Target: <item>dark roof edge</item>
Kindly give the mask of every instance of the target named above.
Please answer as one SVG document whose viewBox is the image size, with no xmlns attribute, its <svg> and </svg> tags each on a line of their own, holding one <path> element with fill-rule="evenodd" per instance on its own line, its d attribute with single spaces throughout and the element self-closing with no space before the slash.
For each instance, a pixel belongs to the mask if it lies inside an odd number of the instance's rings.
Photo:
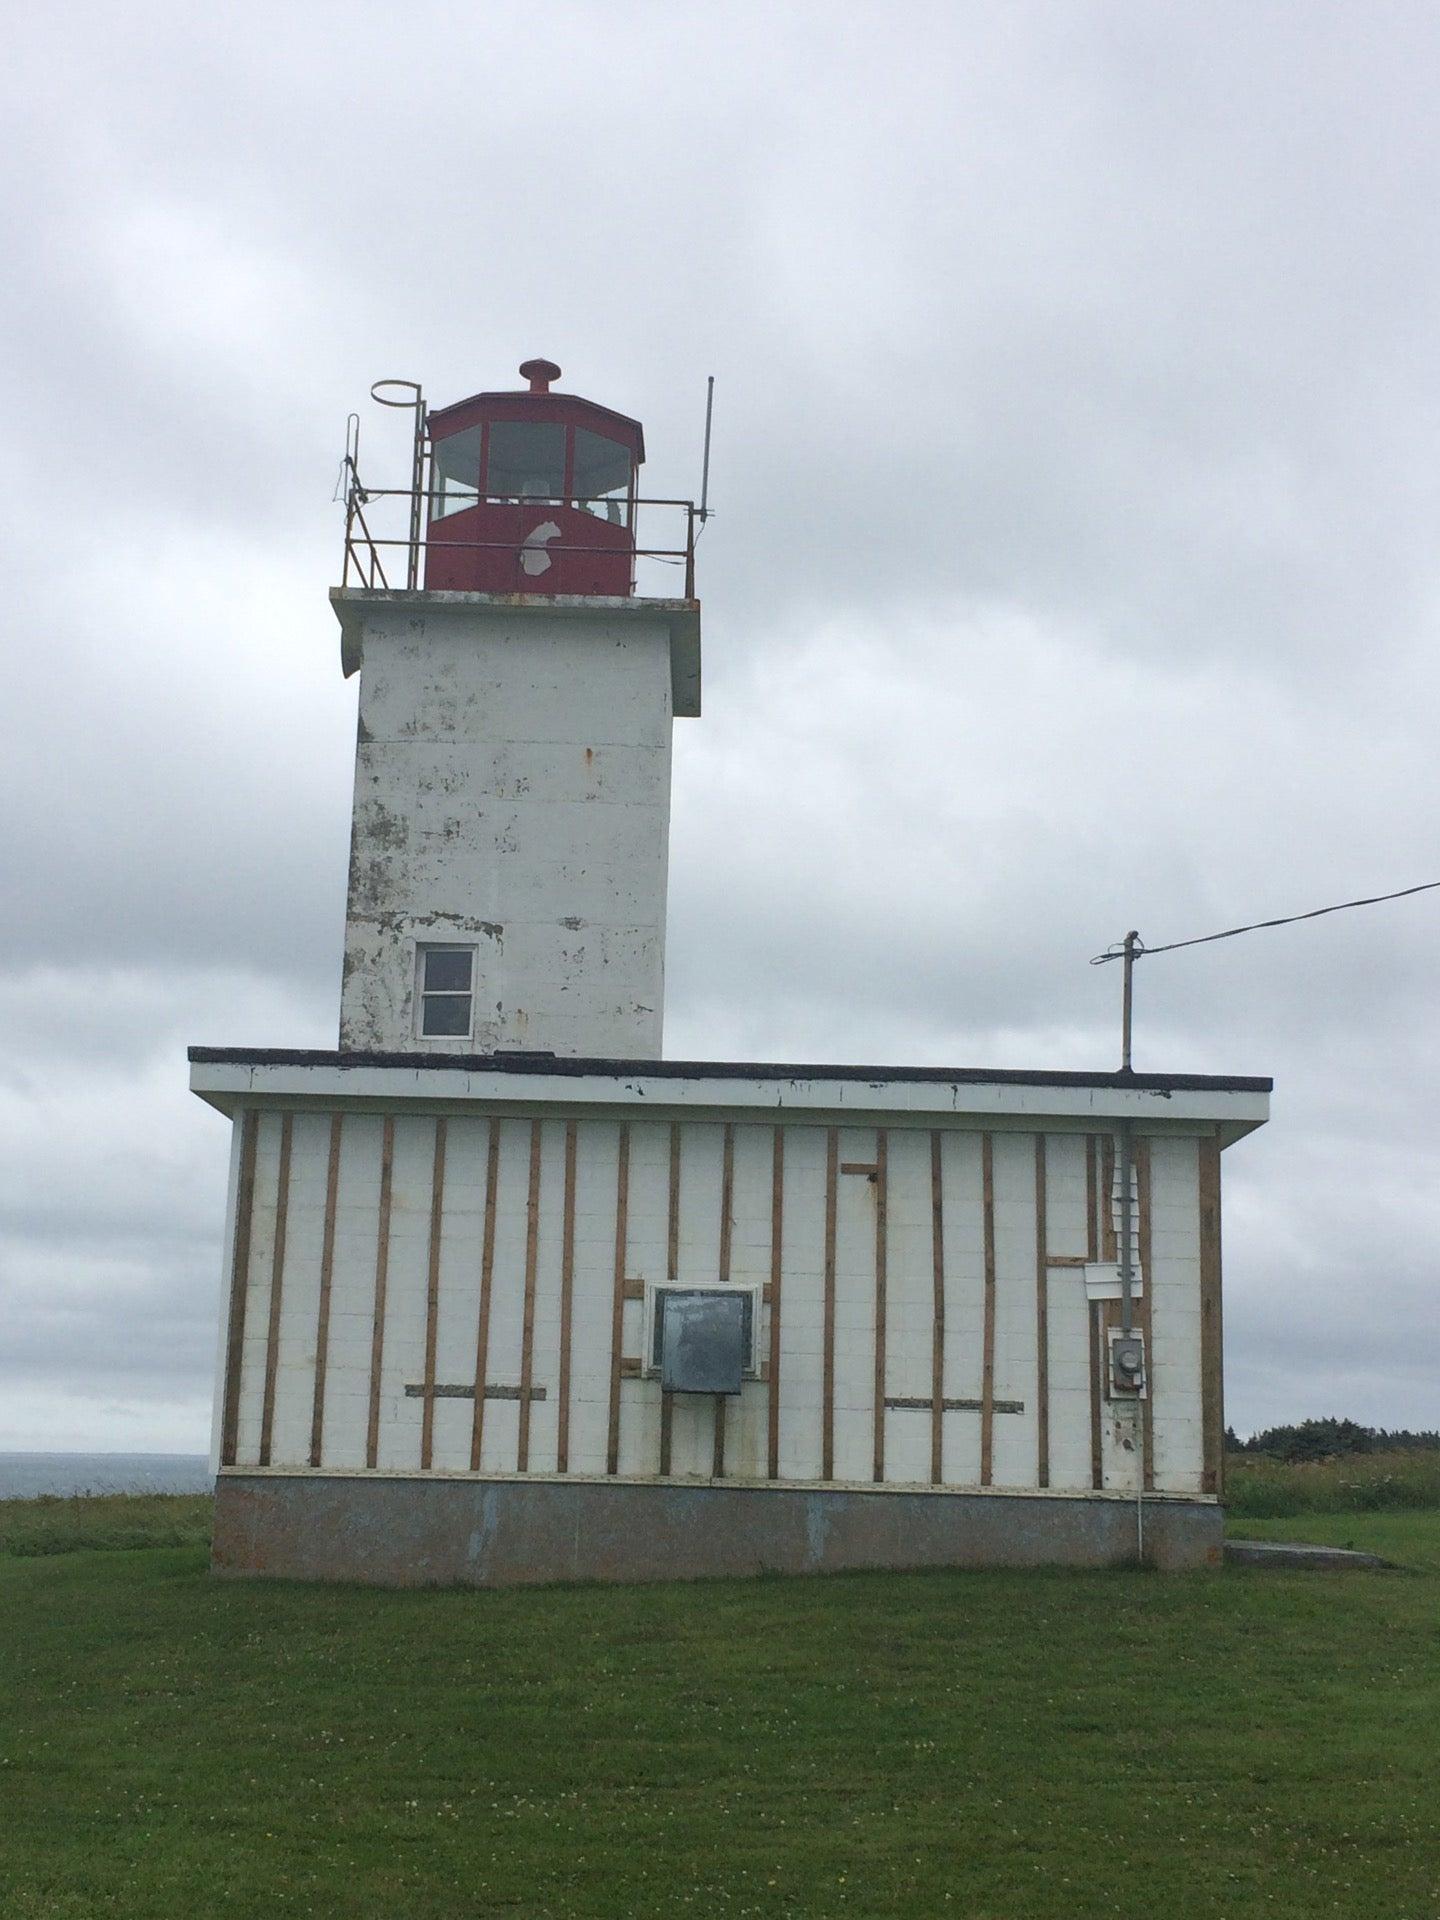
<svg viewBox="0 0 1440 1920">
<path fill-rule="evenodd" d="M 459 1055 L 410 1052 L 261 1049 L 190 1046 L 187 1059 L 196 1064 L 317 1067 L 345 1069 L 384 1068 L 442 1070 L 583 1078 L 588 1076 L 717 1079 L 883 1081 L 1061 1087 L 1155 1091 L 1272 1092 L 1274 1081 L 1270 1077 L 1120 1072 L 1098 1072 L 896 1066 L 613 1059 L 509 1053 Z"/>
</svg>

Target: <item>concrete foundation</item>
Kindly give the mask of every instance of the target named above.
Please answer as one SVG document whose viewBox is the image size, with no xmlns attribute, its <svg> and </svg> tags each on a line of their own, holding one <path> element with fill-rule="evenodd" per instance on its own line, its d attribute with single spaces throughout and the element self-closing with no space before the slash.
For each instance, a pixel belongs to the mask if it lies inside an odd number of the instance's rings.
<svg viewBox="0 0 1440 1920">
<path fill-rule="evenodd" d="M 841 1488 L 384 1476 L 224 1473 L 217 1480 L 212 1565 L 216 1573 L 403 1586 L 491 1586 L 597 1580 L 621 1582 L 866 1569 L 1096 1567 L 1134 1564 L 1137 1514 L 1132 1499 L 991 1492 L 866 1491 Z M 1144 1502 L 1145 1562 L 1168 1572 L 1220 1564 L 1223 1512 L 1214 1502 L 1157 1496 Z"/>
</svg>

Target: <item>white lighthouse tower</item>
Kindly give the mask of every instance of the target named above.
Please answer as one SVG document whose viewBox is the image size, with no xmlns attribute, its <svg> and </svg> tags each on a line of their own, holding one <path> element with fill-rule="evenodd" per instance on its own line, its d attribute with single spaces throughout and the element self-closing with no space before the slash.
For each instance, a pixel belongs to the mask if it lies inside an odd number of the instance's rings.
<svg viewBox="0 0 1440 1920">
<path fill-rule="evenodd" d="M 331 594 L 342 627 L 344 672 L 361 675 L 340 1032 L 341 1050 L 658 1058 L 662 1048 L 672 720 L 700 709 L 699 607 L 693 596 L 693 511 L 680 502 L 682 545 L 637 548 L 637 470 L 645 454 L 640 423 L 551 386 L 561 369 L 538 359 L 521 366 L 529 390 L 484 393 L 416 418 L 430 449 L 430 486 L 412 492 L 411 537 L 403 543 L 371 540 L 365 493 L 352 503 L 345 583 Z M 637 560 L 677 561 L 687 571 L 683 598 L 635 598 Z M 384 589 L 405 558 L 407 588 Z"/>
</svg>

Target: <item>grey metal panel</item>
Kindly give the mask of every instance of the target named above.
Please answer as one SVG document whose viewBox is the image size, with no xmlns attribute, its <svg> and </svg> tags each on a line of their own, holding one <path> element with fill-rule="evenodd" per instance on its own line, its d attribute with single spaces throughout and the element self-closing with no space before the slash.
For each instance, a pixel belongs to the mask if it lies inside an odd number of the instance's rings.
<svg viewBox="0 0 1440 1920">
<path fill-rule="evenodd" d="M 752 1301 L 748 1292 L 729 1293 L 715 1289 L 691 1290 L 665 1288 L 659 1291 L 656 1306 L 662 1389 L 672 1392 L 739 1395 L 748 1353 Z"/>
</svg>

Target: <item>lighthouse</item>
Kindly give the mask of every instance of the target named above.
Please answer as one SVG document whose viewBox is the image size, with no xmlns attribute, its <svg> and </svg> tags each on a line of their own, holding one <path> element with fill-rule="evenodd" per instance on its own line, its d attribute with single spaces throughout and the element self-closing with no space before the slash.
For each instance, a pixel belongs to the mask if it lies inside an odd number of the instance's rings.
<svg viewBox="0 0 1440 1920">
<path fill-rule="evenodd" d="M 352 502 L 344 583 L 333 591 L 345 673 L 360 680 L 339 1042 L 343 1051 L 550 1052 L 560 1056 L 655 1058 L 662 1052 L 672 721 L 700 711 L 700 609 L 693 595 L 694 510 L 685 502 L 643 502 L 636 485 L 645 445 L 638 420 L 555 387 L 561 368 L 536 358 L 521 365 L 524 390 L 482 392 L 433 411 L 416 404 L 417 481 L 408 498 L 412 538 L 384 542 L 370 532 L 375 495 Z M 686 593 L 674 598 L 635 594 L 638 564 L 683 568 Z M 419 590 L 377 585 L 398 577 L 402 561 Z"/>
<path fill-rule="evenodd" d="M 705 507 L 643 494 L 644 432 L 633 417 L 559 389 L 557 365 L 527 360 L 519 389 L 480 392 L 434 410 L 405 382 L 371 390 L 413 417 L 408 485 L 362 483 L 356 425 L 347 443 L 344 560 L 331 599 L 359 699 L 339 1043 L 334 1051 L 192 1046 L 191 1088 L 232 1123 L 213 1439 L 216 1572 L 405 1584 L 511 1584 L 877 1567 L 1215 1564 L 1221 1552 L 1225 1428 L 1221 1328 L 1221 1156 L 1267 1120 L 1270 1082 L 1259 1077 L 950 1066 L 678 1060 L 662 1055 L 672 727 L 700 710 L 700 614 L 693 555 Z"/>
</svg>

